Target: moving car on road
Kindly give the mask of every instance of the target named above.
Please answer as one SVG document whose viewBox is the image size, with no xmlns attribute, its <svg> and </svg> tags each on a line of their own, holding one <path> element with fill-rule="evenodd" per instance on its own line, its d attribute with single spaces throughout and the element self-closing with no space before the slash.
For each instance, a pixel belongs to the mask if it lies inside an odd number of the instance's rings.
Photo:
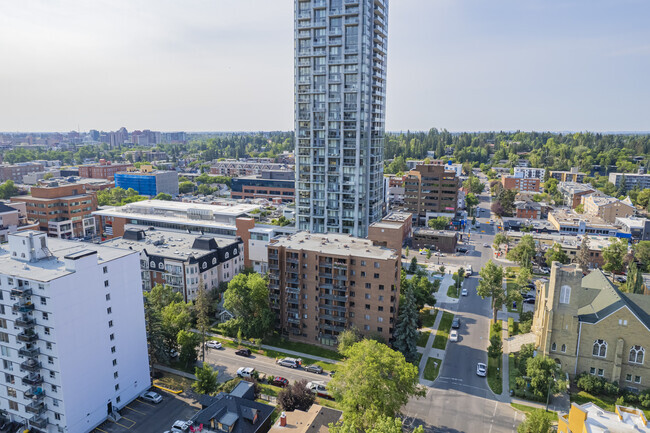
<svg viewBox="0 0 650 433">
<path fill-rule="evenodd" d="M 473 271 L 473 270 L 471 266 L 472 265 L 468 265 L 465 271 L 465 277 L 470 277 L 472 275 Z"/>
<path fill-rule="evenodd" d="M 214 341 L 208 341 L 205 343 L 206 347 L 211 348 L 217 349 L 221 349 L 222 348 L 222 344 L 218 341 L 216 341 L 212 340 Z"/>
<path fill-rule="evenodd" d="M 161 402 L 162 401 L 162 397 L 161 395 L 157 393 L 152 391 L 147 391 L 149 392 L 146 392 L 141 395 L 141 399 L 147 402 L 156 404 Z"/>
<path fill-rule="evenodd" d="M 487 372 L 487 368 L 486 364 L 482 363 L 478 363 L 476 372 L 478 376 L 485 377 Z"/>
<path fill-rule="evenodd" d="M 484 243 L 483 246 L 485 248 L 489 248 L 489 244 L 488 243 Z"/>
<path fill-rule="evenodd" d="M 451 325 L 453 329 L 457 329 L 460 328 L 460 319 L 458 317 L 454 317 L 453 322 L 452 320 L 452 325 Z"/>
<path fill-rule="evenodd" d="M 245 349 L 240 349 L 235 352 L 235 354 L 239 356 L 250 357 L 251 355 L 251 350 L 249 349 L 243 348 Z"/>
<path fill-rule="evenodd" d="M 468 296 L 468 290 L 466 289 L 462 289 L 461 291 L 461 295 L 464 296 Z"/>
<path fill-rule="evenodd" d="M 451 330 L 449 337 L 449 340 L 453 342 L 457 342 L 458 340 L 458 331 L 454 329 L 455 330 Z"/>
<path fill-rule="evenodd" d="M 319 374 L 323 373 L 323 369 L 321 366 L 314 364 L 310 365 L 305 368 L 306 371 L 314 373 Z"/>
</svg>

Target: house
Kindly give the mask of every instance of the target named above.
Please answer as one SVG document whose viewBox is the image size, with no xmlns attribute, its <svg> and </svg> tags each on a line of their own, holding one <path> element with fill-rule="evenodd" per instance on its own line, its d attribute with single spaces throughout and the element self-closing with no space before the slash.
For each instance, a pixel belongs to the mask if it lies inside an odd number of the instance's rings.
<svg viewBox="0 0 650 433">
<path fill-rule="evenodd" d="M 295 410 L 290 412 L 283 412 L 271 429 L 268 433 L 285 433 L 289 430 L 293 433 L 325 433 L 329 432 L 329 425 L 338 422 L 342 415 L 341 411 L 321 406 L 317 404 L 313 404 L 308 411 Z"/>
<path fill-rule="evenodd" d="M 619 384 L 621 388 L 637 391 L 650 387 L 650 362 L 646 363 L 645 348 L 650 348 L 650 297 L 640 294 L 622 293 L 605 276 L 600 270 L 594 270 L 585 277 L 577 264 L 564 265 L 554 262 L 551 270 L 550 281 L 546 284 L 538 283 L 537 289 L 538 293 L 532 329 L 536 336 L 535 343 L 539 353 L 554 359 L 571 378 L 585 372 Z"/>
<path fill-rule="evenodd" d="M 533 201 L 525 201 L 517 201 L 514 203 L 516 211 L 516 218 L 541 219 L 541 205 Z"/>
<path fill-rule="evenodd" d="M 627 432 L 650 433 L 650 428 L 647 424 L 647 420 L 643 411 L 639 409 L 615 405 L 615 412 L 606 411 L 590 401 L 582 405 L 576 403 L 572 403 L 569 413 L 558 417 L 558 433 L 572 433 L 593 432 L 612 433 Z"/>
</svg>

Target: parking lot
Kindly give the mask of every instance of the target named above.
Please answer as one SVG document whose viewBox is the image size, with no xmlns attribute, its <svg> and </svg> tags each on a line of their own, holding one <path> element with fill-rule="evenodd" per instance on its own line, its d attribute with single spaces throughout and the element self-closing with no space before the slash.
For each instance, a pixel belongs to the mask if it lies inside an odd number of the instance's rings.
<svg viewBox="0 0 650 433">
<path fill-rule="evenodd" d="M 119 411 L 122 418 L 116 422 L 108 420 L 98 427 L 93 430 L 93 433 L 137 433 L 164 432 L 171 429 L 171 427 L 176 420 L 186 420 L 192 417 L 200 408 L 197 404 L 193 405 L 191 401 L 185 397 L 165 392 L 155 388 L 151 389 L 160 394 L 163 398 L 162 402 L 155 404 L 143 401 L 142 399 L 138 398 L 127 405 Z"/>
</svg>

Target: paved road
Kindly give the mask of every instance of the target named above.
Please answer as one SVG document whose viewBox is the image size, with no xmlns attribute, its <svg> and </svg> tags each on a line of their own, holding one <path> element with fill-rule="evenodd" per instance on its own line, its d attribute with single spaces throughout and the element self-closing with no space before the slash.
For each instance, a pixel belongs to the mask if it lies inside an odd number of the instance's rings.
<svg viewBox="0 0 650 433">
<path fill-rule="evenodd" d="M 305 379 L 309 381 L 320 381 L 329 382 L 329 376 L 324 373 L 320 375 L 308 372 L 302 369 L 294 369 L 280 366 L 275 363 L 274 359 L 259 355 L 253 355 L 248 358 L 235 355 L 235 349 L 229 348 L 223 349 L 211 349 L 206 352 L 206 361 L 219 371 L 218 382 L 224 382 L 237 376 L 236 372 L 239 367 L 252 367 L 260 372 L 268 375 L 279 376 L 286 378 L 292 382 L 298 380 Z"/>
<path fill-rule="evenodd" d="M 508 404 L 499 402 L 489 388 L 486 379 L 476 375 L 476 364 L 480 362 L 487 363 L 488 330 L 491 314 L 490 299 L 483 300 L 475 293 L 478 282 L 478 272 L 483 264 L 491 257 L 491 249 L 483 247 L 484 243 L 492 245 L 495 228 L 488 224 L 490 200 L 488 196 L 483 194 L 479 205 L 483 210 L 478 214 L 486 218 L 480 218 L 482 234 L 472 234 L 471 239 L 475 250 L 471 255 L 461 256 L 452 256 L 441 258 L 441 264 L 471 264 L 474 271 L 474 275 L 466 280 L 464 287 L 468 289 L 469 295 L 461 298 L 457 304 L 437 305 L 442 308 L 456 309 L 461 321 L 460 340 L 456 343 L 448 342 L 445 358 L 439 376 L 433 387 L 428 389 L 426 399 L 411 400 L 404 410 L 407 427 L 411 428 L 422 424 L 427 432 L 465 432 L 510 433 L 516 431 L 516 425 L 523 420 Z"/>
</svg>

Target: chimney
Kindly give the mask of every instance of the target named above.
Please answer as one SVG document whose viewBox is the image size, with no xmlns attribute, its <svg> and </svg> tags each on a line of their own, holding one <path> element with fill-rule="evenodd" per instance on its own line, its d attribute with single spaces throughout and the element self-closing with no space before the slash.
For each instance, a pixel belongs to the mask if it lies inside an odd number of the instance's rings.
<svg viewBox="0 0 650 433">
<path fill-rule="evenodd" d="M 282 427 L 286 427 L 286 416 L 285 412 L 282 412 L 280 418 L 280 426 Z"/>
</svg>

